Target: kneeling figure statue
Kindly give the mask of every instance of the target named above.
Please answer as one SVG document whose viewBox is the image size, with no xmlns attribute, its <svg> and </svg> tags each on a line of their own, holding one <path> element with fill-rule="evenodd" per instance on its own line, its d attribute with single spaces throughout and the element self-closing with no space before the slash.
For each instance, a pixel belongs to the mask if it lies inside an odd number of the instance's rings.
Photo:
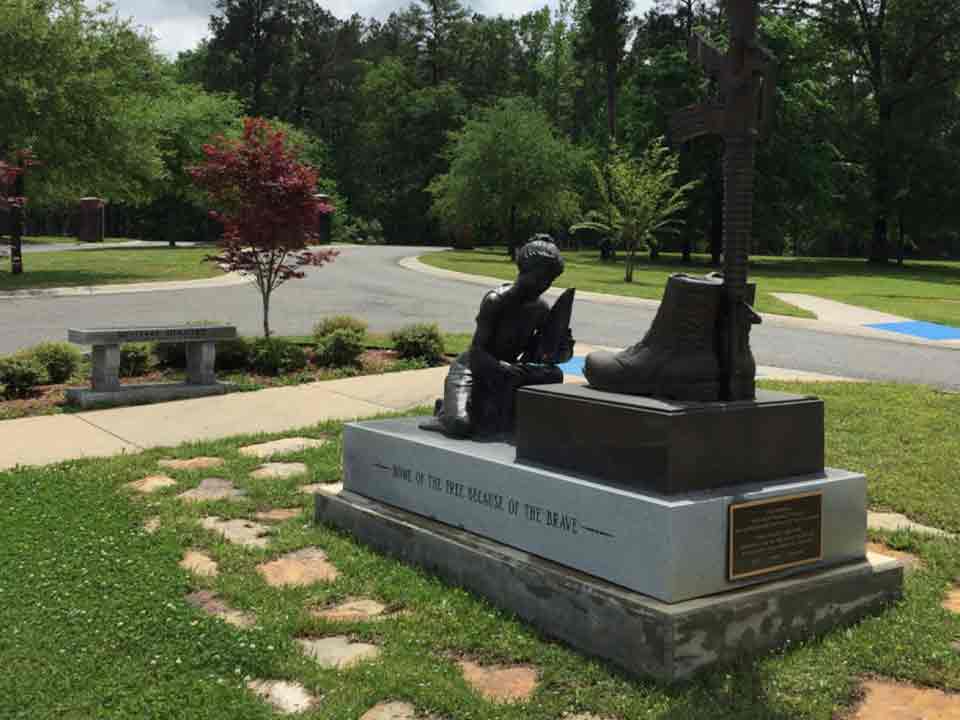
<svg viewBox="0 0 960 720">
<path fill-rule="evenodd" d="M 569 326 L 574 290 L 567 290 L 552 309 L 541 296 L 564 270 L 564 264 L 560 252 L 549 235 L 537 235 L 517 252 L 519 275 L 514 283 L 501 286 L 485 294 L 476 319 L 476 330 L 469 349 L 454 360 L 445 382 L 443 400 L 438 400 L 433 420 L 422 425 L 426 429 L 441 431 L 448 435 L 460 438 L 508 434 L 513 428 L 514 394 L 519 387 L 563 382 L 563 372 L 557 365 L 573 358 L 574 341 Z"/>
</svg>

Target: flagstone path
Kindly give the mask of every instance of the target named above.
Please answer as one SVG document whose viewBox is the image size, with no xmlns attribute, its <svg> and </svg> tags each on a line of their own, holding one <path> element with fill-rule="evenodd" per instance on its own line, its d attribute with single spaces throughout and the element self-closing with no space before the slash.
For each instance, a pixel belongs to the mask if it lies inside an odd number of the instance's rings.
<svg viewBox="0 0 960 720">
<path fill-rule="evenodd" d="M 177 481 L 167 476 L 159 475 L 153 475 L 127 484 L 127 486 L 133 490 L 142 494 L 152 494 L 160 490 L 177 485 Z"/>
<path fill-rule="evenodd" d="M 943 720 L 960 718 L 960 696 L 873 678 L 864 683 L 864 700 L 856 709 L 850 720 Z M 465 682 L 488 701 L 496 703 L 520 703 L 530 700 L 539 685 L 539 669 L 529 665 L 482 665 L 468 658 L 457 661 Z M 336 581 L 340 573 L 320 547 L 305 547 L 257 565 L 257 572 L 271 588 L 300 587 Z M 347 635 L 295 637 L 304 655 L 324 667 L 341 670 L 378 659 L 383 649 L 375 644 L 358 641 Z M 316 707 L 322 702 L 299 683 L 284 680 L 254 679 L 246 687 L 281 714 L 299 714 Z M 381 621 L 400 614 L 373 598 L 349 597 L 335 604 L 308 609 L 312 617 L 334 623 Z M 230 519 L 211 516 L 200 518 L 201 527 L 219 533 L 229 542 L 250 548 L 267 548 L 271 539 L 271 527 L 246 518 Z M 184 596 L 187 603 L 242 630 L 255 626 L 257 615 L 230 607 L 216 592 L 202 588 Z M 183 502 L 240 498 L 245 492 L 226 479 L 206 478 L 196 488 L 177 495 Z M 322 446 L 327 442 L 304 437 L 243 447 L 242 454 L 263 459 Z M 418 712 L 416 707 L 403 701 L 383 701 L 370 708 L 358 720 L 441 720 Z M 897 513 L 871 513 L 870 527 L 949 536 L 948 533 L 916 523 Z M 188 549 L 178 565 L 198 578 L 213 578 L 219 576 L 219 565 L 210 555 L 199 549 Z M 310 472 L 304 463 L 266 463 L 251 474 L 253 480 L 285 479 Z M 190 471 L 222 466 L 223 458 L 201 458 L 161 461 L 163 468 Z M 164 475 L 153 475 L 126 485 L 145 496 L 177 484 L 176 480 Z M 272 508 L 255 512 L 254 518 L 265 522 L 282 523 L 305 515 L 303 508 Z M 877 543 L 868 543 L 867 550 L 901 559 L 909 572 L 922 566 L 918 557 Z M 299 487 L 302 492 L 336 494 L 342 491 L 342 483 L 319 483 Z M 946 610 L 960 614 L 960 581 L 947 594 L 942 604 Z M 558 720 L 617 720 L 588 713 L 565 715 Z M 160 517 L 152 517 L 143 524 L 147 533 L 160 529 Z"/>
<path fill-rule="evenodd" d="M 305 450 L 323 447 L 328 441 L 324 439 L 317 439 L 294 437 L 242 447 L 239 451 L 241 455 L 263 459 L 268 459 L 280 455 L 287 455 L 301 452 Z"/>
<path fill-rule="evenodd" d="M 222 467 L 225 463 L 224 459 L 216 457 L 198 457 L 189 459 L 166 459 L 160 460 L 158 464 L 165 469 L 185 471 L 200 470 L 208 470 Z"/>
<path fill-rule="evenodd" d="M 318 582 L 332 582 L 339 576 L 339 572 L 327 559 L 326 553 L 319 548 L 309 547 L 288 554 L 273 561 L 257 565 L 257 571 L 271 587 L 305 586 Z"/>
<path fill-rule="evenodd" d="M 341 669 L 351 667 L 363 661 L 374 660 L 380 656 L 382 650 L 376 645 L 360 642 L 355 642 L 346 636 L 332 636 L 319 638 L 298 638 L 297 642 L 305 654 L 323 667 Z"/>
<path fill-rule="evenodd" d="M 251 473 L 251 477 L 255 479 L 284 479 L 306 474 L 308 470 L 307 466 L 302 463 L 267 463 Z"/>
</svg>

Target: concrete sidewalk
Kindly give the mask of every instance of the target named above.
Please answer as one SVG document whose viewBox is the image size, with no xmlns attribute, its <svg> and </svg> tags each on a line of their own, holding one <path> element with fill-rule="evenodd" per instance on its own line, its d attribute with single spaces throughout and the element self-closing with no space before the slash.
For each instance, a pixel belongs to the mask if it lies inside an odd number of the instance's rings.
<svg viewBox="0 0 960 720">
<path fill-rule="evenodd" d="M 194 441 L 223 438 L 243 434 L 282 432 L 331 420 L 347 420 L 406 410 L 422 405 L 431 405 L 441 394 L 447 367 L 353 378 L 214 397 L 71 414 L 10 420 L 2 422 L 3 442 L 0 446 L 0 471 L 21 465 L 43 465 L 71 459 L 108 456 Z"/>
<path fill-rule="evenodd" d="M 195 441 L 216 439 L 245 434 L 284 432 L 330 420 L 350 420 L 431 405 L 441 396 L 448 367 L 367 376 L 188 400 L 95 411 L 3 421 L 0 425 L 3 441 L 0 445 L 0 470 L 29 465 L 42 465 L 73 459 L 110 456 Z M 845 378 L 766 367 L 758 370 L 760 378 L 790 381 L 841 381 Z M 582 377 L 568 374 L 566 382 L 583 383 Z M 582 354 L 597 349 L 589 346 L 577 346 Z"/>
</svg>

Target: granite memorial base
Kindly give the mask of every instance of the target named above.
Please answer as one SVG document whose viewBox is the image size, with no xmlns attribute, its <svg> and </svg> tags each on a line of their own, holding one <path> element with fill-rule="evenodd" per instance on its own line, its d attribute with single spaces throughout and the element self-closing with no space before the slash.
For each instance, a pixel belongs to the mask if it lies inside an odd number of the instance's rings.
<svg viewBox="0 0 960 720">
<path fill-rule="evenodd" d="M 316 519 L 349 532 L 373 548 L 418 565 L 479 594 L 582 652 L 608 659 L 631 673 L 672 680 L 687 677 L 698 669 L 776 647 L 791 639 L 809 637 L 879 611 L 901 595 L 903 567 L 894 559 L 865 556 L 866 489 L 864 476 L 834 468 L 802 477 L 666 495 L 603 482 L 516 462 L 516 448 L 505 442 L 454 439 L 418 428 L 423 417 L 349 423 L 344 429 L 344 490 L 339 496 L 317 496 Z"/>
<path fill-rule="evenodd" d="M 832 568 L 712 596 L 669 604 L 463 530 L 345 491 L 336 496 L 317 495 L 316 520 L 351 533 L 358 540 L 380 552 L 421 567 L 453 584 L 481 595 L 500 608 L 514 613 L 549 637 L 565 642 L 578 651 L 609 661 L 633 676 L 651 676 L 669 682 L 688 678 L 699 670 L 780 647 L 789 640 L 807 639 L 878 612 L 901 597 L 903 569 L 898 561 L 871 553 L 866 559 Z"/>
<path fill-rule="evenodd" d="M 799 572 L 864 560 L 866 528 L 866 482 L 863 475 L 836 469 L 773 483 L 753 484 L 668 495 L 622 487 L 515 461 L 516 449 L 509 443 L 454 439 L 418 428 L 421 417 L 349 423 L 344 429 L 344 488 L 352 492 L 451 525 L 592 575 L 670 604 L 725 591 Z M 757 534 L 747 526 L 737 537 L 739 551 L 731 557 L 729 515 L 732 507 L 777 512 L 776 518 L 745 518 L 761 531 L 764 522 L 778 522 L 771 537 L 748 537 Z M 756 573 L 766 568 L 776 568 L 773 572 Z"/>
</svg>

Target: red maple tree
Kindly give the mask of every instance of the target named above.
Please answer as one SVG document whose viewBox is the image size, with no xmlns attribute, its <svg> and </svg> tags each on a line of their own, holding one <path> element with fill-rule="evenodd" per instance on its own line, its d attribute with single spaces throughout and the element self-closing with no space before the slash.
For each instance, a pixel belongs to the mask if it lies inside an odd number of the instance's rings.
<svg viewBox="0 0 960 720">
<path fill-rule="evenodd" d="M 233 140 L 218 136 L 202 148 L 206 159 L 188 170 L 194 181 L 204 191 L 215 209 L 209 214 L 224 226 L 218 254 L 208 257 L 226 270 L 252 277 L 262 297 L 264 335 L 269 338 L 271 334 L 269 320 L 270 299 L 274 290 L 288 280 L 304 278 L 306 266 L 321 266 L 335 258 L 339 252 L 329 249 L 310 249 L 309 242 L 316 240 L 320 215 L 332 213 L 333 208 L 316 194 L 318 176 L 313 168 L 299 161 L 296 152 L 288 145 L 285 133 L 261 118 L 246 118 L 241 139 Z"/>
</svg>

